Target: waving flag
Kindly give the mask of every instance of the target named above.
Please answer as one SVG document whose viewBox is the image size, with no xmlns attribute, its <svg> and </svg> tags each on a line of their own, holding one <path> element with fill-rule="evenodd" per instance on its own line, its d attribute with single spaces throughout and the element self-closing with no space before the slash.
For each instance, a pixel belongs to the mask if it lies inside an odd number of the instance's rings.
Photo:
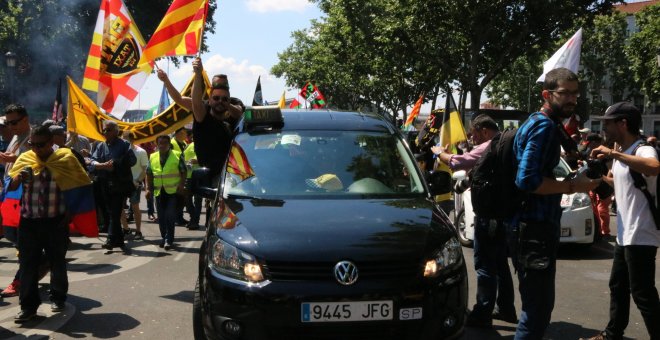
<svg viewBox="0 0 660 340">
<path fill-rule="evenodd" d="M 156 60 L 157 58 L 165 56 L 175 56 L 194 55 L 198 53 L 200 48 L 203 30 L 208 9 L 208 0 L 174 0 L 170 6 L 167 12 L 148 43 L 140 60 L 140 67 Z"/>
<path fill-rule="evenodd" d="M 98 231 L 95 206 L 91 180 L 70 149 L 66 148 L 60 148 L 53 153 L 46 161 L 41 160 L 33 151 L 28 151 L 20 155 L 16 161 L 9 174 L 12 177 L 17 176 L 24 167 L 32 167 L 36 176 L 46 167 L 51 173 L 62 193 L 67 211 L 72 217 L 71 223 L 73 229 L 88 237 L 98 237 Z"/>
<path fill-rule="evenodd" d="M 405 129 L 411 126 L 415 120 L 416 117 L 418 116 L 421 109 L 422 103 L 423 105 L 424 94 L 421 94 L 419 98 L 415 104 L 406 121 L 404 124 L 403 128 Z"/>
<path fill-rule="evenodd" d="M 252 105 L 253 106 L 263 106 L 264 104 L 263 100 L 262 89 L 260 81 L 260 75 L 255 89 Z"/>
<path fill-rule="evenodd" d="M 58 86 L 56 96 L 52 113 L 52 120 L 59 122 L 62 118 L 62 109 L 63 105 L 62 101 L 61 86 L 62 82 L 60 77 L 58 82 Z"/>
<path fill-rule="evenodd" d="M 254 171 L 251 167 L 244 151 L 238 144 L 234 144 L 231 149 L 228 160 L 227 171 L 234 174 L 238 176 L 243 180 L 245 180 L 255 175 Z"/>
<path fill-rule="evenodd" d="M 443 146 L 456 144 L 456 143 L 467 140 L 467 136 L 464 128 L 456 105 L 453 99 L 453 96 L 450 89 L 447 92 L 447 96 L 445 108 L 442 118 L 442 122 L 440 128 L 440 145 Z"/>
<path fill-rule="evenodd" d="M 294 98 L 291 103 L 290 102 L 289 108 L 301 108 L 302 106 L 302 104 L 296 99 L 298 98 Z"/>
<path fill-rule="evenodd" d="M 551 70 L 559 68 L 566 68 L 577 74 L 580 62 L 580 58 L 582 39 L 582 28 L 580 28 L 561 48 L 554 53 L 552 57 L 545 62 L 543 66 L 544 70 L 543 74 L 537 79 L 537 82 L 543 82 L 545 79 L 545 75 Z"/>
<path fill-rule="evenodd" d="M 302 89 L 299 95 L 303 98 L 310 103 L 312 109 L 318 109 L 323 108 L 326 104 L 324 97 L 315 84 L 308 82 Z"/>
<path fill-rule="evenodd" d="M 147 64 L 141 69 L 137 68 L 145 42 L 128 10 L 122 0 L 102 0 L 93 36 L 83 80 L 83 89 L 97 92 L 97 104 L 110 114 L 120 119 L 140 91 L 154 64 Z"/>
<path fill-rule="evenodd" d="M 95 140 L 106 140 L 101 132 L 103 120 L 111 120 L 116 122 L 121 131 L 129 131 L 132 135 L 136 144 L 148 142 L 156 139 L 158 135 L 170 133 L 192 121 L 192 112 L 174 103 L 170 105 L 160 114 L 145 121 L 130 123 L 118 120 L 102 112 L 94 103 L 71 79 L 67 77 L 69 90 L 68 103 L 67 130 L 76 132 L 79 134 Z M 193 82 L 193 75 L 181 92 L 181 96 L 190 96 Z M 210 88 L 210 83 L 204 71 L 203 76 L 206 88 Z M 204 91 L 204 99 L 208 99 L 208 92 Z"/>
<path fill-rule="evenodd" d="M 278 106 L 281 110 L 282 109 L 286 107 L 286 99 L 285 95 L 286 91 L 283 91 L 282 95 L 279 101 L 278 102 Z"/>
</svg>

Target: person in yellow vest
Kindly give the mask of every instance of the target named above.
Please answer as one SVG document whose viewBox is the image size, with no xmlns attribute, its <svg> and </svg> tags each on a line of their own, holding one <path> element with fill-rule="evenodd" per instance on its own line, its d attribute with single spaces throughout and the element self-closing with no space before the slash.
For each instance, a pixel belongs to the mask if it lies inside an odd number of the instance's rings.
<svg viewBox="0 0 660 340">
<path fill-rule="evenodd" d="M 179 152 L 181 155 L 187 147 L 187 142 L 188 132 L 185 127 L 180 127 L 182 128 L 177 129 L 171 139 L 172 150 Z M 188 221 L 184 219 L 183 212 L 184 208 L 186 204 L 186 196 L 182 194 L 177 194 L 175 225 L 181 225 L 179 226 L 187 225 Z"/>
<path fill-rule="evenodd" d="M 190 221 L 187 227 L 188 230 L 195 230 L 199 229 L 199 225 L 202 206 L 202 197 L 191 193 L 186 198 L 186 208 L 190 216 Z M 194 148 L 194 139 L 186 148 L 183 153 L 187 168 L 187 181 L 189 181 L 192 175 L 192 171 L 199 168 Z"/>
<path fill-rule="evenodd" d="M 158 151 L 151 154 L 149 163 L 147 169 L 147 189 L 145 193 L 147 198 L 154 197 L 156 204 L 156 209 L 158 216 L 158 222 L 162 240 L 159 246 L 169 250 L 174 245 L 174 236 L 176 212 L 176 201 L 177 193 L 183 192 L 186 175 L 186 167 L 184 159 L 179 152 L 172 150 L 169 136 L 163 135 L 157 138 Z"/>
</svg>

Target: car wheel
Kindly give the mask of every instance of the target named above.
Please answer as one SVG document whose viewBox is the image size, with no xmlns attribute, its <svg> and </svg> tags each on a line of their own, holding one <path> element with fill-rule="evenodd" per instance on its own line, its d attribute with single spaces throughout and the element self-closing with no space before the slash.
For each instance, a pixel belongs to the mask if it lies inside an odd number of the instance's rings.
<svg viewBox="0 0 660 340">
<path fill-rule="evenodd" d="M 456 216 L 454 223 L 457 229 L 459 240 L 462 246 L 469 247 L 473 247 L 473 241 L 467 238 L 466 233 L 465 213 L 464 209 L 461 209 Z"/>
<path fill-rule="evenodd" d="M 192 315 L 193 321 L 193 331 L 195 340 L 206 340 L 207 338 L 205 334 L 202 322 L 202 310 L 200 292 L 199 281 L 198 277 L 196 284 L 194 292 L 193 305 L 193 311 Z"/>
</svg>

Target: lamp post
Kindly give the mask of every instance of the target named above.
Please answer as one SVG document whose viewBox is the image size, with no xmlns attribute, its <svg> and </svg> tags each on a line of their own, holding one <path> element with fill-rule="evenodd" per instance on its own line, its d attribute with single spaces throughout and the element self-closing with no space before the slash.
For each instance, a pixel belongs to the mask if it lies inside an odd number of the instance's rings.
<svg viewBox="0 0 660 340">
<path fill-rule="evenodd" d="M 8 74 L 9 73 L 8 77 L 10 81 L 9 80 L 10 92 L 10 102 L 14 103 L 14 78 L 13 80 L 14 74 L 14 70 L 16 66 L 17 57 L 15 53 L 14 53 L 10 51 L 5 54 L 5 55 L 7 70 Z"/>
<path fill-rule="evenodd" d="M 658 47 L 657 54 L 657 64 L 660 69 L 660 47 Z"/>
</svg>

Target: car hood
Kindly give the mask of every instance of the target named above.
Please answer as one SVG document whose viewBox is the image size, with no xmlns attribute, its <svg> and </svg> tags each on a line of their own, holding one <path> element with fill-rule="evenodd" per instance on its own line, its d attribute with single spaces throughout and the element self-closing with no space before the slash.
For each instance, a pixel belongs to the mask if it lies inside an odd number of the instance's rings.
<svg viewBox="0 0 660 340">
<path fill-rule="evenodd" d="M 380 261 L 408 256 L 420 257 L 426 253 L 439 248 L 442 242 L 453 234 L 453 227 L 433 203 L 423 198 L 409 199 L 342 199 L 270 200 L 247 199 L 225 200 L 220 206 L 217 219 L 218 235 L 226 241 L 260 258 L 282 261 L 325 261 L 346 258 Z M 232 223 L 222 226 L 227 214 L 232 215 Z"/>
</svg>

